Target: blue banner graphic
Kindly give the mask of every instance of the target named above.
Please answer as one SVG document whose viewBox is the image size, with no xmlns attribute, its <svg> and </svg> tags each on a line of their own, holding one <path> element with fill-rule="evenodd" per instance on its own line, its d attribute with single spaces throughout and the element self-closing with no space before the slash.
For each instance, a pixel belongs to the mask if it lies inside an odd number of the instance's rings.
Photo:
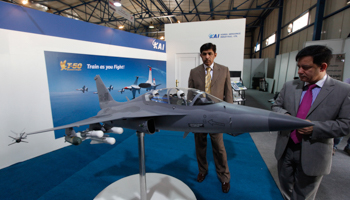
<svg viewBox="0 0 350 200">
<path fill-rule="evenodd" d="M 76 54 L 68 53 L 50 52 L 46 51 L 45 56 L 48 80 L 52 113 L 53 121 L 55 127 L 71 123 L 94 116 L 100 111 L 96 86 L 94 79 L 95 75 L 100 75 L 104 83 L 109 90 L 113 98 L 117 101 L 122 102 L 127 101 L 127 97 L 131 99 L 147 92 L 145 88 L 141 88 L 134 93 L 130 90 L 130 86 L 135 85 L 139 85 L 146 82 L 149 78 L 150 67 L 152 72 L 152 82 L 154 81 L 157 86 L 156 89 L 166 88 L 166 61 L 161 61 L 103 56 Z M 55 131 L 56 139 L 65 135 L 64 130 Z M 76 131 L 86 130 L 87 126 L 77 128 Z"/>
</svg>

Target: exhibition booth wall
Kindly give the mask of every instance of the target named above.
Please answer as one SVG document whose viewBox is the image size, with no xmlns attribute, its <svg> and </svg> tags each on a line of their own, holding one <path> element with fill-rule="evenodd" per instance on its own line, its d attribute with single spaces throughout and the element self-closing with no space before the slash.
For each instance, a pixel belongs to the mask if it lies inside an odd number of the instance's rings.
<svg viewBox="0 0 350 200">
<path fill-rule="evenodd" d="M 200 57 L 200 47 L 205 43 L 211 42 L 217 46 L 217 57 L 215 58 L 215 62 L 226 66 L 232 71 L 243 71 L 244 48 L 246 19 L 233 19 L 231 20 L 221 20 L 170 24 L 165 24 L 165 36 L 167 43 L 167 85 L 173 88 L 176 84 L 176 79 L 179 83 L 178 87 L 187 87 L 190 70 L 203 63 Z"/>
<path fill-rule="evenodd" d="M 94 76 L 99 74 L 107 87 L 113 84 L 114 90 L 110 91 L 116 101 L 127 101 L 126 96 L 130 99 L 134 98 L 131 91 L 126 91 L 122 94 L 118 91 L 126 86 L 131 86 L 139 75 L 139 83 L 146 82 L 149 74 L 149 66 L 152 67 L 153 76 L 160 88 L 166 88 L 166 45 L 164 41 L 146 37 L 89 23 L 71 19 L 3 2 L 0 2 L 0 54 L 1 65 L 0 72 L 0 87 L 2 95 L 0 107 L 0 118 L 2 126 L 0 128 L 0 168 L 44 154 L 68 145 L 62 137 L 64 133 L 50 132 L 32 135 L 27 138 L 28 143 L 15 144 L 7 146 L 14 141 L 7 136 L 16 137 L 22 131 L 31 132 L 73 122 L 96 115 L 99 109 Z M 81 92 L 83 86 L 89 87 L 88 92 Z M 140 94 L 136 91 L 136 96 L 145 93 L 146 89 L 141 89 Z"/>
<path fill-rule="evenodd" d="M 285 82 L 290 81 L 294 79 L 294 77 L 298 77 L 298 72 L 297 63 L 295 58 L 299 51 L 293 51 L 278 55 L 274 58 L 257 59 L 244 59 L 243 77 L 243 81 L 246 87 L 249 88 L 258 89 L 253 86 L 253 80 L 258 74 L 263 75 L 268 85 L 267 91 L 271 93 L 279 92 L 282 88 Z M 332 49 L 333 54 L 333 58 L 330 65 L 327 70 L 327 72 L 330 76 L 344 82 L 348 78 L 350 78 L 350 59 L 348 58 L 350 54 L 350 38 L 346 39 L 335 39 L 329 40 L 309 41 L 304 44 L 304 46 L 317 45 L 324 45 Z"/>
</svg>

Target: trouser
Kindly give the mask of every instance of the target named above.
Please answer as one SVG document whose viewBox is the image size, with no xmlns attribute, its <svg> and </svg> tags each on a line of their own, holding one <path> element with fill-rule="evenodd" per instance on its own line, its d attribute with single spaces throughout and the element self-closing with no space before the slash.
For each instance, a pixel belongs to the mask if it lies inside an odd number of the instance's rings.
<svg viewBox="0 0 350 200">
<path fill-rule="evenodd" d="M 278 162 L 278 175 L 279 179 L 281 192 L 285 200 L 314 200 L 319 186 L 323 177 L 324 176 L 309 176 L 304 173 L 302 169 L 301 162 L 301 144 L 296 144 L 291 140 L 290 140 L 284 153 L 284 154 Z"/>
<path fill-rule="evenodd" d="M 215 162 L 216 170 L 217 175 L 221 182 L 229 182 L 230 180 L 230 175 L 229 168 L 227 162 L 227 156 L 223 140 L 223 133 L 211 133 L 210 136 L 212 145 L 214 161 Z M 194 135 L 195 139 L 195 143 L 197 160 L 198 164 L 199 172 L 203 174 L 209 173 L 208 172 L 208 164 L 206 156 L 207 144 L 207 133 L 195 133 Z"/>
</svg>

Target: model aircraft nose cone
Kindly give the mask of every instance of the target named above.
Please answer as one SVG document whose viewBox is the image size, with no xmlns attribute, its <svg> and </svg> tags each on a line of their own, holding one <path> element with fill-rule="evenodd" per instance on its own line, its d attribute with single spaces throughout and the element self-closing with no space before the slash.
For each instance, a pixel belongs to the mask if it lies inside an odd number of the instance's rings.
<svg viewBox="0 0 350 200">
<path fill-rule="evenodd" d="M 268 117 L 268 122 L 270 131 L 288 130 L 292 130 L 305 127 L 311 126 L 315 125 L 313 123 L 288 115 L 271 112 Z"/>
</svg>

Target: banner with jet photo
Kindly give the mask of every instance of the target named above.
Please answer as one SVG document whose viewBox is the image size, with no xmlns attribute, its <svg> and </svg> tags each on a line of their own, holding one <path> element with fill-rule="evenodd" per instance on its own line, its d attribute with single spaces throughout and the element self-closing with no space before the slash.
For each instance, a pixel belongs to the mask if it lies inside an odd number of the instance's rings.
<svg viewBox="0 0 350 200">
<path fill-rule="evenodd" d="M 153 89 L 166 88 L 166 61 L 139 59 L 103 56 L 76 54 L 45 51 L 45 57 L 50 95 L 51 106 L 53 121 L 55 127 L 71 123 L 91 117 L 96 115 L 100 109 L 98 99 L 97 91 L 94 76 L 99 75 L 114 99 L 119 102 L 124 102 L 128 99 L 133 99 Z M 65 130 L 57 130 L 54 137 L 59 138 L 65 136 Z M 88 126 L 76 128 L 76 131 L 80 131 L 85 130 Z M 151 87 L 145 88 L 145 86 L 152 85 Z"/>
</svg>

